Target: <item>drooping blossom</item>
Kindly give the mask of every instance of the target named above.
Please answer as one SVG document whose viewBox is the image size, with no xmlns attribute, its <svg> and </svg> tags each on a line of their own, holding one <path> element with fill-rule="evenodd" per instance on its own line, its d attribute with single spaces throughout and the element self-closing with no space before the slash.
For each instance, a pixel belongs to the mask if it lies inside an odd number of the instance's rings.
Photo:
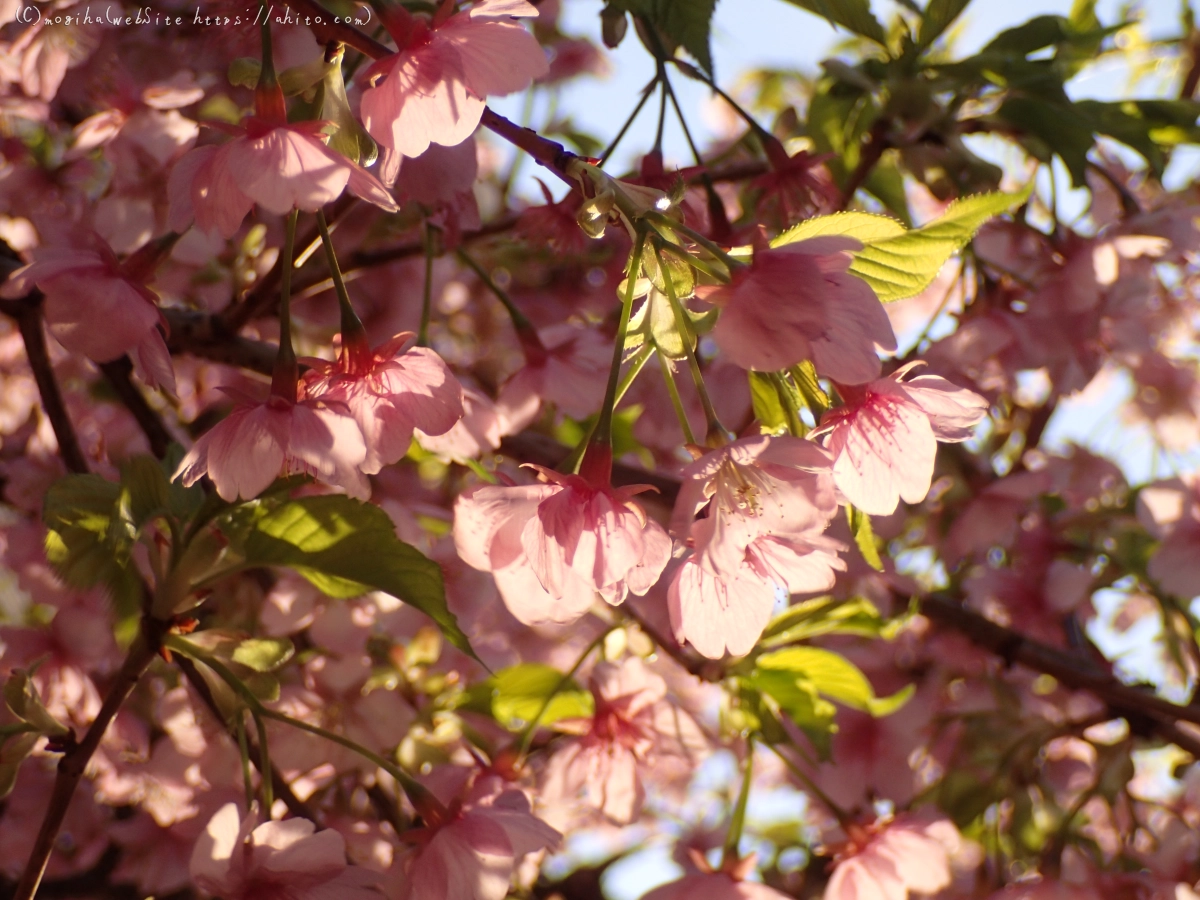
<svg viewBox="0 0 1200 900">
<path fill-rule="evenodd" d="M 344 404 L 326 402 L 320 399 L 286 397 L 274 390 L 264 402 L 228 388 L 223 390 L 237 401 L 233 411 L 197 440 L 174 474 L 188 487 L 206 474 L 211 478 L 219 494 L 224 500 L 253 499 L 282 474 L 312 474 L 317 480 L 342 487 L 349 495 L 365 500 L 370 496 L 370 486 L 361 469 L 368 454 L 363 434 Z"/>
<path fill-rule="evenodd" d="M 170 228 L 178 232 L 185 231 L 193 218 L 199 230 L 229 238 L 235 234 L 246 216 L 255 205 L 279 216 L 296 209 L 313 212 L 339 197 L 345 190 L 391 213 L 399 208 L 380 180 L 357 164 L 326 146 L 325 122 L 278 123 L 270 119 L 250 115 L 238 126 L 212 125 L 234 137 L 224 144 L 199 146 L 182 157 L 171 172 L 168 187 Z"/>
<path fill-rule="evenodd" d="M 689 715 L 667 699 L 667 684 L 638 657 L 629 657 L 619 665 L 607 662 L 598 663 L 588 682 L 596 704 L 592 719 L 556 722 L 558 730 L 579 730 L 580 736 L 563 743 L 551 758 L 546 771 L 543 793 L 548 802 L 582 795 L 587 803 L 616 824 L 629 824 L 639 816 L 645 796 L 642 772 L 655 756 L 675 755 L 697 762 L 708 750 L 702 733 Z"/>
<path fill-rule="evenodd" d="M 306 397 L 344 404 L 361 430 L 366 443 L 366 458 L 359 468 L 366 474 L 375 474 L 385 466 L 399 461 L 408 451 L 416 427 L 426 434 L 441 435 L 450 430 L 463 414 L 463 389 L 442 360 L 432 349 L 411 346 L 415 336 L 405 331 L 377 348 L 371 349 L 362 333 L 345 338 L 336 362 L 308 360 L 310 368 L 303 377 Z"/>
<path fill-rule="evenodd" d="M 151 246 L 121 262 L 103 240 L 95 237 L 86 248 L 66 247 L 47 247 L 34 250 L 34 262 L 15 272 L 0 292 L 5 297 L 22 296 L 35 285 L 44 295 L 43 314 L 49 330 L 64 348 L 99 362 L 110 362 L 128 353 L 137 373 L 147 384 L 175 391 L 174 369 L 163 335 L 168 326 L 157 305 L 157 296 L 144 284 L 153 274 L 156 252 Z"/>
<path fill-rule="evenodd" d="M 522 428 L 534 420 L 544 402 L 551 402 L 568 415 L 579 418 L 592 414 L 603 396 L 611 359 L 611 343 L 595 329 L 563 323 L 534 331 L 532 327 L 518 329 L 518 336 L 527 362 L 500 387 L 497 402 L 508 410 L 516 428 Z"/>
<path fill-rule="evenodd" d="M 472 135 L 482 116 L 486 97 L 523 90 L 549 70 L 546 58 L 536 39 L 514 18 L 538 16 L 536 8 L 523 0 L 485 0 L 468 10 L 443 18 L 441 12 L 430 22 L 394 8 L 384 22 L 399 48 L 398 52 L 375 62 L 363 73 L 362 119 L 367 130 L 385 151 L 384 178 L 390 183 L 395 179 L 401 158 L 420 156 L 432 143 L 454 146 Z"/>
<path fill-rule="evenodd" d="M 858 384 L 877 378 L 882 368 L 876 350 L 894 351 L 898 344 L 882 304 L 867 283 L 848 271 L 852 252 L 862 248 L 860 242 L 847 236 L 820 236 L 774 248 L 756 249 L 750 268 L 734 273 L 732 282 L 697 294 L 722 310 L 712 335 L 722 352 L 742 368 L 759 371 L 778 371 L 810 359 L 820 374 L 843 384 Z"/>
<path fill-rule="evenodd" d="M 700 869 L 699 873 L 689 874 L 678 880 L 661 886 L 644 895 L 643 900 L 791 900 L 788 896 L 764 884 L 745 880 L 755 867 L 756 858 L 754 854 L 716 870 L 711 867 L 703 855 L 693 850 L 690 853 L 692 863 Z"/>
<path fill-rule="evenodd" d="M 587 611 L 597 593 L 613 606 L 622 603 L 630 591 L 641 596 L 654 585 L 670 557 L 671 538 L 631 499 L 645 487 L 617 488 L 576 475 L 566 475 L 532 465 L 548 483 L 524 486 L 479 486 L 461 495 L 455 506 L 455 544 L 461 558 L 474 568 L 492 572 L 507 606 L 517 619 L 527 624 L 574 621 Z"/>
<path fill-rule="evenodd" d="M 966 844 L 952 822 L 944 818 L 930 821 L 910 816 L 902 816 L 881 826 L 876 824 L 866 828 L 852 826 L 849 840 L 836 856 L 838 860 L 825 890 L 825 900 L 905 900 L 910 895 L 931 895 L 947 887 L 952 883 L 954 857 Z"/>
<path fill-rule="evenodd" d="M 777 587 L 791 593 L 832 588 L 836 571 L 846 567 L 836 554 L 843 546 L 822 534 L 837 510 L 830 456 L 813 442 L 787 437 L 758 436 L 742 439 L 702 457 L 686 467 L 671 526 L 673 534 L 693 547 L 693 554 L 677 571 L 668 591 L 668 608 L 677 638 L 691 642 L 701 654 L 717 659 L 727 652 L 743 656 L 754 645 L 770 617 Z"/>
<path fill-rule="evenodd" d="M 401 862 L 402 878 L 397 900 L 502 900 L 508 895 L 515 868 L 528 853 L 557 848 L 562 835 L 533 815 L 527 797 L 518 790 L 506 790 L 494 796 L 463 804 L 457 800 L 443 816 L 421 811 L 427 827 L 404 835 L 419 846 Z"/>
<path fill-rule="evenodd" d="M 195 846 L 190 865 L 191 875 L 197 886 L 209 894 L 228 900 L 323 900 L 334 897 L 346 900 L 376 900 L 383 896 L 378 875 L 365 869 L 347 865 L 345 858 L 345 841 L 337 831 L 329 829 L 315 833 L 313 822 L 302 819 L 258 823 L 254 813 L 242 820 L 235 803 L 228 803 L 214 815 Z"/>
<path fill-rule="evenodd" d="M 928 492 L 934 468 L 937 441 L 960 442 L 970 438 L 973 426 L 986 414 L 989 404 L 984 397 L 935 375 L 907 376 L 921 362 L 914 362 L 866 385 L 839 387 L 846 404 L 826 413 L 814 435 L 835 457 L 833 472 L 837 487 L 851 504 L 872 515 L 886 515 L 894 512 L 901 498 L 910 503 L 921 502 Z"/>
</svg>

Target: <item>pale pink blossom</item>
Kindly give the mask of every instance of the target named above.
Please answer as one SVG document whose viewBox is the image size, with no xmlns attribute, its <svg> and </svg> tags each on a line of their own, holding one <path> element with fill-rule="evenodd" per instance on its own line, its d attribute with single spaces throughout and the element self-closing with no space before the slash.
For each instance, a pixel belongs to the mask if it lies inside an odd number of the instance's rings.
<svg viewBox="0 0 1200 900">
<path fill-rule="evenodd" d="M 417 427 L 415 436 L 423 449 L 448 462 L 464 462 L 470 459 L 477 459 L 484 453 L 497 449 L 503 436 L 513 430 L 504 410 L 484 394 L 470 387 L 463 387 L 463 416 L 445 433 L 434 436 L 428 435 Z"/>
<path fill-rule="evenodd" d="M 257 826 L 257 816 L 252 814 L 241 820 L 236 804 L 228 803 L 216 813 L 197 842 L 191 858 L 190 871 L 195 884 L 205 892 L 228 900 L 377 900 L 383 896 L 378 875 L 365 869 L 346 865 L 345 841 L 336 830 L 316 832 L 313 823 L 303 819 L 269 821 Z"/>
<path fill-rule="evenodd" d="M 948 887 L 952 881 L 952 855 L 963 842 L 954 825 L 945 819 L 926 821 L 904 816 L 882 826 L 876 825 L 866 828 L 851 827 L 850 840 L 838 855 L 838 862 L 825 889 L 824 900 L 905 900 L 910 895 L 930 895 Z"/>
<path fill-rule="evenodd" d="M 667 699 L 667 684 L 638 657 L 629 657 L 619 665 L 607 662 L 597 664 L 588 682 L 595 700 L 595 713 L 590 720 L 556 722 L 558 730 L 568 730 L 573 726 L 582 731 L 580 737 L 563 742 L 551 758 L 546 771 L 543 793 L 549 803 L 557 798 L 569 799 L 582 794 L 587 804 L 617 824 L 629 824 L 639 817 L 645 794 L 642 773 L 654 756 L 670 755 L 681 756 L 696 764 L 708 748 L 693 718 Z"/>
<path fill-rule="evenodd" d="M 537 851 L 557 848 L 562 835 L 532 814 L 528 799 L 521 791 L 507 790 L 490 800 L 460 808 L 454 803 L 443 821 L 429 821 L 439 816 L 426 816 L 427 828 L 405 836 L 417 842 L 419 846 L 402 861 L 402 879 L 396 900 L 502 900 L 508 895 L 514 871 L 524 856 Z"/>
<path fill-rule="evenodd" d="M 34 251 L 35 261 L 14 273 L 1 292 L 6 297 L 21 296 L 35 284 L 44 296 L 44 316 L 49 330 L 64 348 L 99 362 L 108 362 L 128 353 L 140 378 L 148 384 L 175 391 L 174 371 L 164 337 L 168 325 L 157 305 L 157 296 L 143 283 L 153 270 L 140 255 L 121 263 L 105 242 L 96 237 L 85 250 L 71 247 L 46 247 Z"/>
<path fill-rule="evenodd" d="M 1200 593 L 1200 477 L 1193 473 L 1181 479 L 1155 482 L 1142 488 L 1138 496 L 1138 519 L 1149 533 L 1160 541 L 1150 558 L 1147 569 L 1149 574 L 1163 589 L 1181 598 L 1190 599 Z"/>
<path fill-rule="evenodd" d="M 193 219 L 201 231 L 232 237 L 255 204 L 267 211 L 281 216 L 295 209 L 314 212 L 338 197 L 348 188 L 351 193 L 391 213 L 399 208 L 380 180 L 354 162 L 325 145 L 324 122 L 275 123 L 252 115 L 239 126 L 221 126 L 235 137 L 224 144 L 199 146 L 182 157 L 172 170 L 168 185 L 170 228 L 183 233 Z"/>
<path fill-rule="evenodd" d="M 211 478 L 219 494 L 224 500 L 253 499 L 282 474 L 311 473 L 317 480 L 344 488 L 352 496 L 366 500 L 370 494 L 370 486 L 361 470 L 367 451 L 361 430 L 344 406 L 310 399 L 291 401 L 273 393 L 266 401 L 259 401 L 226 388 L 238 403 L 228 416 L 199 438 L 174 473 L 188 487 L 206 474 Z"/>
<path fill-rule="evenodd" d="M 666 533 L 631 498 L 645 488 L 619 488 L 595 483 L 577 475 L 565 475 L 531 465 L 550 483 L 526 486 L 480 486 L 460 496 L 455 509 L 455 544 L 462 559 L 474 568 L 492 572 L 508 608 L 520 621 L 530 624 L 546 621 L 571 622 L 590 607 L 596 593 L 613 605 L 622 603 L 630 591 L 641 596 L 654 585 L 670 557 L 671 543 Z"/>
<path fill-rule="evenodd" d="M 789 896 L 762 883 L 740 880 L 729 874 L 720 871 L 709 873 L 693 874 L 661 886 L 644 895 L 642 900 L 793 900 Z"/>
<path fill-rule="evenodd" d="M 443 361 L 432 349 L 410 346 L 415 336 L 411 333 L 402 333 L 372 350 L 363 336 L 345 339 L 336 363 L 309 359 L 310 370 L 303 375 L 306 397 L 344 404 L 361 429 L 367 447 L 366 458 L 359 468 L 366 474 L 377 474 L 383 467 L 399 461 L 408 451 L 416 427 L 424 433 L 436 435 L 447 433 L 463 415 L 462 387 Z"/>
<path fill-rule="evenodd" d="M 575 418 L 584 418 L 594 412 L 603 396 L 612 356 L 611 343 L 594 328 L 583 328 L 570 323 L 561 323 L 534 332 L 530 329 L 518 333 L 527 362 L 500 387 L 497 403 L 509 411 L 515 428 L 523 428 L 535 419 L 544 401 L 554 403 L 558 409 Z"/>
<path fill-rule="evenodd" d="M 777 587 L 792 593 L 831 589 L 836 571 L 846 567 L 836 554 L 843 545 L 822 535 L 838 508 L 828 454 L 812 442 L 790 437 L 759 436 L 742 439 L 702 457 L 687 467 L 671 524 L 673 533 L 695 551 L 677 571 L 668 591 L 668 607 L 676 636 L 693 644 L 704 656 L 743 655 L 751 649 L 770 617 Z"/>
<path fill-rule="evenodd" d="M 761 371 L 780 371 L 808 359 L 812 361 L 819 373 L 841 383 L 858 384 L 877 378 L 882 367 L 876 350 L 894 351 L 898 344 L 883 306 L 867 283 L 848 271 L 852 252 L 862 248 L 857 240 L 843 236 L 821 236 L 775 248 L 757 249 L 749 268 L 735 273 L 730 284 L 703 291 L 702 298 L 722 309 L 712 336 L 723 353 L 742 368 Z"/>
<path fill-rule="evenodd" d="M 487 97 L 523 90 L 549 70 L 546 58 L 536 39 L 514 17 L 537 17 L 537 9 L 523 0 L 485 0 L 468 10 L 443 18 L 438 14 L 430 24 L 401 10 L 384 20 L 399 48 L 398 52 L 375 62 L 364 72 L 361 114 L 366 129 L 385 151 L 384 176 L 389 183 L 395 180 L 401 158 L 419 156 L 433 143 L 452 147 L 467 139 L 479 124 Z"/>
<path fill-rule="evenodd" d="M 895 511 L 900 499 L 913 504 L 926 498 L 933 474 L 937 442 L 960 442 L 970 438 L 972 427 L 984 417 L 989 405 L 985 398 L 935 375 L 907 376 L 918 363 L 912 363 L 883 378 L 860 387 L 842 387 L 841 391 L 845 404 L 826 413 L 815 436 L 835 457 L 833 472 L 838 489 L 851 504 L 872 515 L 886 515 Z"/>
</svg>

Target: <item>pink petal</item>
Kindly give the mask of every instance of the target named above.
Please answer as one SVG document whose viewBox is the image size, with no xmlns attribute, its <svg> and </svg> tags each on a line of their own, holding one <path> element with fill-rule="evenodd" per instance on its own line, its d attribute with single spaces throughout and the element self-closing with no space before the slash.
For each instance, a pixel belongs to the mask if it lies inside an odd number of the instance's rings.
<svg viewBox="0 0 1200 900">
<path fill-rule="evenodd" d="M 221 497 L 231 503 L 239 498 L 252 499 L 268 487 L 280 473 L 285 459 L 284 451 L 288 438 L 288 413 L 260 405 L 255 407 L 236 409 L 214 427 L 207 436 L 207 472 Z"/>
<path fill-rule="evenodd" d="M 286 214 L 294 208 L 313 211 L 337 198 L 345 188 L 350 174 L 349 161 L 330 150 L 317 138 L 293 128 L 279 127 L 258 138 L 241 137 L 227 144 L 229 170 L 239 189 L 261 207 L 278 215 Z"/>
<path fill-rule="evenodd" d="M 709 658 L 720 659 L 726 651 L 735 656 L 745 655 L 753 648 L 770 618 L 775 598 L 773 587 L 750 576 L 735 579 L 728 583 L 708 573 L 690 558 L 678 570 L 668 590 L 668 608 L 672 625 L 677 637 L 692 644 L 698 652 Z"/>
<path fill-rule="evenodd" d="M 437 32 L 438 37 L 458 50 L 466 84 L 476 96 L 502 95 L 525 89 L 536 79 L 548 74 L 549 68 L 545 54 L 535 38 L 519 23 L 474 17 L 456 16 Z"/>
</svg>

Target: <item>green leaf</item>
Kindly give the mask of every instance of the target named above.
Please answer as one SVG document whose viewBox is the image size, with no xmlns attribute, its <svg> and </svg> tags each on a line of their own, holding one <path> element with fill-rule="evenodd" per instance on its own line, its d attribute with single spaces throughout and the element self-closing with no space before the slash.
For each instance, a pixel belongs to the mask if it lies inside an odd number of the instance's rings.
<svg viewBox="0 0 1200 900">
<path fill-rule="evenodd" d="M 1086 187 L 1087 155 L 1094 144 L 1094 124 L 1072 103 L 1050 103 L 1037 98 L 1022 96 L 1010 96 L 1000 107 L 996 115 L 1041 143 L 1045 149 L 1026 143 L 1027 149 L 1043 162 L 1049 162 L 1049 155 L 1046 150 L 1059 156 L 1070 173 L 1074 187 Z"/>
<path fill-rule="evenodd" d="M 803 402 L 808 408 L 818 423 L 823 414 L 831 408 L 831 401 L 821 386 L 814 365 L 811 361 L 806 360 L 793 367 L 789 372 Z"/>
<path fill-rule="evenodd" d="M 54 483 L 47 493 L 43 506 L 43 521 L 47 527 L 46 546 L 47 557 L 68 584 L 81 588 L 104 586 L 110 591 L 120 616 L 136 609 L 141 596 L 141 582 L 136 572 L 127 563 L 128 522 L 113 523 L 123 492 L 122 487 L 97 475 L 68 475 Z"/>
<path fill-rule="evenodd" d="M 710 76 L 713 70 L 710 46 L 711 21 L 717 0 L 611 0 L 606 10 L 622 10 L 641 17 L 656 27 L 660 37 L 667 45 L 664 49 L 671 55 L 677 47 L 683 47 Z"/>
<path fill-rule="evenodd" d="M 524 727 L 536 717 L 549 697 L 553 696 L 539 721 L 540 725 L 548 725 L 566 718 L 587 718 L 594 714 L 594 700 L 591 693 L 572 680 L 562 684 L 563 674 L 551 666 L 538 663 L 525 663 L 498 671 L 490 680 L 493 690 L 491 707 L 494 717 L 506 727 L 516 730 Z"/>
<path fill-rule="evenodd" d="M 294 654 L 294 646 L 288 638 L 251 638 L 241 642 L 233 651 L 231 657 L 232 661 L 242 665 L 258 673 L 266 673 L 275 671 L 287 662 Z"/>
<path fill-rule="evenodd" d="M 835 720 L 837 711 L 835 705 L 820 697 L 811 682 L 796 678 L 794 674 L 780 670 L 758 669 L 745 679 L 748 686 L 760 692 L 767 712 L 783 713 L 807 734 L 823 757 L 828 757 L 830 747 L 829 737 L 836 728 Z M 771 740 L 770 732 L 764 730 L 764 736 Z M 763 710 L 757 713 L 763 718 Z M 773 742 L 778 742 L 777 736 Z"/>
<path fill-rule="evenodd" d="M 925 48 L 933 44 L 957 18 L 968 5 L 971 0 L 930 0 L 923 14 L 919 29 L 917 43 L 919 48 Z"/>
<path fill-rule="evenodd" d="M 767 647 L 790 643 L 826 634 L 845 634 L 869 637 L 885 636 L 889 626 L 869 599 L 856 597 L 842 601 L 828 596 L 801 602 L 788 608 L 773 619 L 764 631 L 760 644 Z"/>
<path fill-rule="evenodd" d="M 1005 56 L 1019 55 L 1023 57 L 1029 54 L 1066 40 L 1069 35 L 1069 23 L 1063 17 L 1055 15 L 1041 15 L 1017 26 L 1003 31 L 984 47 L 980 54 L 995 54 Z"/>
<path fill-rule="evenodd" d="M 256 520 L 243 546 L 248 565 L 270 565 L 294 569 L 330 597 L 351 597 L 379 589 L 426 613 L 453 644 L 477 659 L 446 603 L 441 569 L 416 549 L 398 539 L 391 518 L 379 507 L 339 495 L 324 495 L 288 501 Z"/>
<path fill-rule="evenodd" d="M 40 734 L 51 736 L 61 736 L 69 733 L 70 729 L 59 721 L 46 709 L 30 676 L 31 672 L 17 667 L 5 682 L 3 692 L 6 704 L 13 715 L 32 726 Z"/>
<path fill-rule="evenodd" d="M 824 235 L 840 235 L 854 238 L 865 244 L 870 242 L 906 234 L 906 229 L 903 224 L 890 217 L 860 212 L 851 211 L 810 218 L 784 232 L 770 242 L 773 248 Z"/>
<path fill-rule="evenodd" d="M 41 737 L 38 732 L 26 732 L 0 736 L 0 802 L 10 794 L 14 786 L 20 765 L 30 754 Z"/>
<path fill-rule="evenodd" d="M 787 431 L 788 426 L 787 415 L 774 380 L 769 373 L 751 372 L 748 373 L 753 410 L 765 434 L 781 434 Z"/>
<path fill-rule="evenodd" d="M 1025 202 L 1032 192 L 1032 182 L 1025 190 L 1014 193 L 988 193 L 965 198 L 953 202 L 942 216 L 919 228 L 868 243 L 855 256 L 850 271 L 867 281 L 883 303 L 892 302 L 919 294 L 931 283 L 947 260 L 970 240 L 981 225 L 989 219 Z"/>
<path fill-rule="evenodd" d="M 868 0 L 787 0 L 792 4 L 821 16 L 833 24 L 842 26 L 859 35 L 868 38 L 886 49 L 887 45 L 885 32 L 882 26 L 872 13 Z"/>
<path fill-rule="evenodd" d="M 877 571 L 883 571 L 883 566 L 876 543 L 869 515 L 851 505 L 847 505 L 846 509 L 848 524 L 857 546 L 868 565 Z"/>
<path fill-rule="evenodd" d="M 849 707 L 877 716 L 888 715 L 901 707 L 914 692 L 911 684 L 890 697 L 877 698 L 867 677 L 851 662 L 837 653 L 820 648 L 806 647 L 790 647 L 758 656 L 756 675 L 763 672 L 784 673 L 796 679 L 798 685 L 809 685 L 817 692 Z"/>
</svg>

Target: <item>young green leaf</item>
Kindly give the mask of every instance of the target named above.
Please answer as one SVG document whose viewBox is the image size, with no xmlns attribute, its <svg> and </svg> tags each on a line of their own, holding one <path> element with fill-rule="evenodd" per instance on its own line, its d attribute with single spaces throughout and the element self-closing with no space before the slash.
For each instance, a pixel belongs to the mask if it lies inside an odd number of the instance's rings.
<svg viewBox="0 0 1200 900">
<path fill-rule="evenodd" d="M 415 548 L 398 539 L 391 518 L 379 507 L 339 495 L 310 496 L 286 502 L 255 521 L 244 543 L 247 564 L 279 566 L 294 569 L 329 596 L 349 598 L 374 590 L 384 591 L 427 614 L 455 646 L 474 656 L 467 638 L 446 604 L 441 568 Z"/>
<path fill-rule="evenodd" d="M 549 698 L 553 695 L 539 721 L 540 725 L 549 725 L 566 718 L 588 718 L 594 713 L 594 700 L 591 693 L 572 680 L 562 685 L 563 674 L 551 666 L 538 663 L 525 663 L 501 670 L 490 680 L 493 688 L 491 710 L 496 719 L 506 727 L 516 730 L 524 727 L 537 716 Z"/>
<path fill-rule="evenodd" d="M 825 649 L 804 646 L 790 647 L 764 654 L 757 659 L 755 677 L 767 673 L 785 673 L 796 680 L 798 686 L 806 685 L 817 692 L 847 706 L 870 714 L 877 717 L 891 714 L 905 704 L 914 691 L 911 685 L 886 698 L 876 697 L 869 681 L 859 668 L 841 655 Z"/>
</svg>

